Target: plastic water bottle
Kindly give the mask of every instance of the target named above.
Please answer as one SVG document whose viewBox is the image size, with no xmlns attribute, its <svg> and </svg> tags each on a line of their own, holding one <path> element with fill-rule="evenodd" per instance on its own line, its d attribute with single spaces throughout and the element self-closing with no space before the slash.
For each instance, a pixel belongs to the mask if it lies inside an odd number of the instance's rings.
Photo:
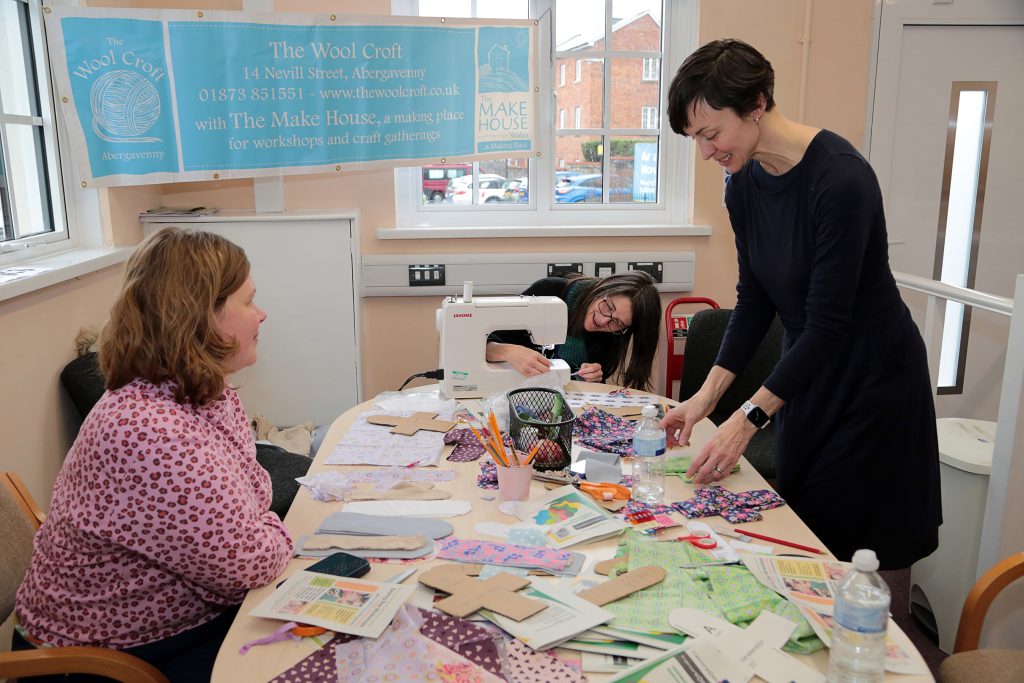
<svg viewBox="0 0 1024 683">
<path fill-rule="evenodd" d="M 886 584 L 877 572 L 879 563 L 874 550 L 860 549 L 853 555 L 853 568 L 839 581 L 834 602 L 834 622 L 828 677 L 829 683 L 872 683 L 883 680 L 886 652 L 885 642 L 890 602 L 890 592 Z"/>
<path fill-rule="evenodd" d="M 665 484 L 664 456 L 666 448 L 666 433 L 657 418 L 657 407 L 653 405 L 645 405 L 642 410 L 642 417 L 635 429 L 633 437 L 632 498 L 645 503 L 654 504 L 663 502 Z"/>
</svg>

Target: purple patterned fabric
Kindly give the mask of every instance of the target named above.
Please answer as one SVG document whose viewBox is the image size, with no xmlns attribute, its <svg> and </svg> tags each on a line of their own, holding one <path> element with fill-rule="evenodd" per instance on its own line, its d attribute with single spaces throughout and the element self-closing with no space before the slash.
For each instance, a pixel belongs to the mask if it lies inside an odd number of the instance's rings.
<svg viewBox="0 0 1024 683">
<path fill-rule="evenodd" d="M 507 678 L 503 670 L 501 648 L 502 637 L 499 633 L 461 618 L 454 617 L 435 611 L 419 609 L 424 621 L 421 630 L 421 634 L 454 651 L 488 671 L 502 678 Z"/>
<path fill-rule="evenodd" d="M 444 443 L 448 445 L 455 444 L 455 448 L 447 459 L 456 462 L 469 462 L 477 460 L 487 453 L 471 429 L 466 428 L 452 429 L 444 435 Z M 513 443 L 506 433 L 502 438 L 507 448 L 513 448 Z M 485 428 L 481 433 L 485 438 L 489 438 L 489 433 Z"/>
<path fill-rule="evenodd" d="M 632 499 L 625 507 L 625 512 L 630 514 L 648 509 L 655 514 L 662 513 L 678 512 L 689 518 L 695 518 L 719 515 L 733 524 L 757 521 L 763 518 L 758 511 L 770 509 L 784 505 L 785 501 L 775 492 L 767 489 L 733 493 L 718 485 L 697 488 L 693 498 L 685 501 L 656 505 L 648 505 Z"/>
<path fill-rule="evenodd" d="M 496 464 L 488 460 L 486 461 L 480 461 L 481 472 L 477 478 L 477 486 L 486 489 L 498 489 Z"/>
<path fill-rule="evenodd" d="M 632 455 L 632 442 L 634 426 L 631 422 L 595 407 L 589 407 L 576 420 L 576 428 L 577 439 L 580 445 L 602 452 L 615 453 L 621 455 Z"/>
</svg>

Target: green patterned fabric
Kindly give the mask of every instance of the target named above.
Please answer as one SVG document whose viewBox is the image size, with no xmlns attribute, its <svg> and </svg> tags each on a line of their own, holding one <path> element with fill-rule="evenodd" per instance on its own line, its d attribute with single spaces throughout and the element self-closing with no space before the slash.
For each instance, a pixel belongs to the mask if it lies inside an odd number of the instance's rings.
<svg viewBox="0 0 1024 683">
<path fill-rule="evenodd" d="M 692 462 L 692 456 L 674 456 L 665 459 L 665 472 L 669 475 L 677 475 L 687 484 L 693 484 L 694 477 L 686 477 L 685 473 L 689 468 Z M 740 471 L 741 466 L 739 460 L 730 473 L 734 474 Z"/>
<path fill-rule="evenodd" d="M 797 624 L 797 628 L 784 648 L 787 652 L 806 654 L 822 649 L 823 645 L 795 606 L 761 583 L 743 566 L 713 566 L 683 570 L 680 565 L 708 561 L 708 555 L 687 543 L 659 542 L 629 529 L 619 546 L 618 555 L 628 555 L 628 569 L 652 565 L 666 568 L 666 579 L 656 585 L 604 606 L 616 616 L 609 625 L 614 627 L 654 632 L 673 632 L 667 616 L 675 609 L 683 607 L 695 608 L 744 628 L 766 609 Z"/>
<path fill-rule="evenodd" d="M 555 357 L 566 361 L 572 368 L 577 369 L 584 363 L 589 362 L 586 349 L 584 338 L 578 335 L 567 334 L 566 341 L 556 349 Z M 579 297 L 584 294 L 584 288 L 575 285 L 569 287 L 566 300 L 570 319 L 573 307 Z"/>
</svg>

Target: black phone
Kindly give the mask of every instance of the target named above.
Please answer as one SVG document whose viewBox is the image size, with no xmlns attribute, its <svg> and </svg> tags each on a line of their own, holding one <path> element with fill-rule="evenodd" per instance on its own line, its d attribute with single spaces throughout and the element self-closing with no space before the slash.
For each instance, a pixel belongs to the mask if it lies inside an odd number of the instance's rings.
<svg viewBox="0 0 1024 683">
<path fill-rule="evenodd" d="M 323 558 L 306 568 L 306 571 L 327 574 L 335 576 L 358 578 L 369 572 L 371 567 L 366 559 L 344 552 L 339 551 Z M 284 582 L 277 584 L 278 588 Z"/>
</svg>

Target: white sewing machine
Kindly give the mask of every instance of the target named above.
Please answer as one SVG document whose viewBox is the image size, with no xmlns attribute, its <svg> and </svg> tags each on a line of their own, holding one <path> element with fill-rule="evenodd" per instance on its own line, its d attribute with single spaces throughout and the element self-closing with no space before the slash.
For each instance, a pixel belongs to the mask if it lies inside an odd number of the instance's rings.
<svg viewBox="0 0 1024 683">
<path fill-rule="evenodd" d="M 437 328 L 440 333 L 440 366 L 445 373 L 440 386 L 445 398 L 462 398 L 487 396 L 515 387 L 525 380 L 509 363 L 487 363 L 486 358 L 487 335 L 496 330 L 528 330 L 535 344 L 541 346 L 565 343 L 568 315 L 566 303 L 557 297 L 512 296 L 472 298 L 472 282 L 466 282 L 463 297 L 446 297 L 437 311 Z M 553 358 L 548 377 L 554 380 L 551 384 L 564 385 L 570 381 L 571 372 L 567 362 Z"/>
</svg>

